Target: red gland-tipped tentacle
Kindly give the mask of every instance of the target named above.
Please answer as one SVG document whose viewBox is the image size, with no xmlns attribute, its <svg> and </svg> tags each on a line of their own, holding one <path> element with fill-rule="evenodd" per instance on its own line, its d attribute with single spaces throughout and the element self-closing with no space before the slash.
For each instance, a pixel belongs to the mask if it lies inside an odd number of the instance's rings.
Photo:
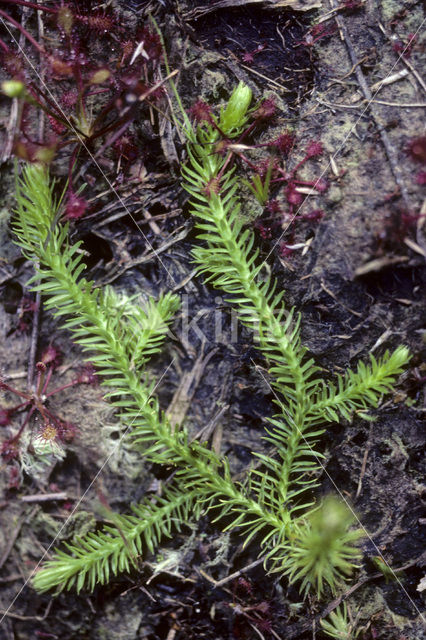
<svg viewBox="0 0 426 640">
<path fill-rule="evenodd" d="M 283 153 L 288 154 L 291 150 L 294 145 L 295 140 L 295 136 L 288 132 L 285 132 L 279 136 L 274 140 L 268 143 L 267 142 L 267 146 L 273 147 L 277 149 Z"/>
<path fill-rule="evenodd" d="M 65 210 L 64 217 L 69 220 L 77 220 L 84 216 L 87 210 L 88 206 L 87 202 L 83 197 L 78 196 L 71 188 L 68 193 L 68 199 L 67 204 Z"/>
<path fill-rule="evenodd" d="M 274 98 L 268 98 L 264 100 L 254 112 L 254 116 L 256 120 L 269 119 L 273 117 L 276 113 L 277 109 L 276 102 Z"/>
<path fill-rule="evenodd" d="M 194 120 L 197 124 L 201 124 L 205 122 L 209 124 L 213 124 L 213 120 L 212 111 L 211 107 L 204 100 L 198 99 L 189 109 L 189 114 Z"/>
<path fill-rule="evenodd" d="M 17 458 L 20 452 L 16 442 L 15 438 L 11 438 L 4 441 L 1 446 L 0 453 L 1 457 L 7 462 Z"/>
<path fill-rule="evenodd" d="M 318 156 L 322 154 L 324 150 L 322 143 L 318 141 L 311 141 L 308 145 L 305 152 L 305 157 L 292 169 L 292 174 L 295 175 L 298 170 L 310 159 Z"/>
<path fill-rule="evenodd" d="M 63 358 L 63 354 L 58 348 L 51 344 L 42 352 L 40 361 L 46 365 L 49 365 L 56 369 L 61 363 Z"/>
<path fill-rule="evenodd" d="M 10 423 L 13 416 L 14 410 L 11 408 L 5 408 L 0 406 L 0 427 L 2 427 L 6 426 Z"/>
<path fill-rule="evenodd" d="M 314 222 L 321 220 L 324 216 L 324 211 L 321 209 L 315 209 L 306 214 L 301 214 L 301 218 L 305 220 L 316 221 Z"/>
<path fill-rule="evenodd" d="M 74 17 L 76 21 L 95 31 L 102 32 L 107 32 L 117 28 L 116 21 L 113 15 L 109 15 L 105 12 L 99 11 L 92 12 L 87 15 L 75 13 Z"/>
<path fill-rule="evenodd" d="M 306 149 L 306 157 L 307 159 L 318 156 L 322 154 L 324 150 L 322 143 L 319 141 L 310 141 Z"/>
</svg>

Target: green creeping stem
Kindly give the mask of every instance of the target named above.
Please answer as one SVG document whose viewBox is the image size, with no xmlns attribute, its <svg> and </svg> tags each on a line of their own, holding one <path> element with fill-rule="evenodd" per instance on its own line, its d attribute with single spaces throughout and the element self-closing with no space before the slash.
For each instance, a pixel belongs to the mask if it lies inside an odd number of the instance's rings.
<svg viewBox="0 0 426 640">
<path fill-rule="evenodd" d="M 178 306 L 177 297 L 167 294 L 157 302 L 152 301 L 144 313 L 130 300 L 120 300 L 111 288 L 102 292 L 82 277 L 84 269 L 78 243 L 69 245 L 67 225 L 54 224 L 58 209 L 53 200 L 52 189 L 46 170 L 41 165 L 28 165 L 17 189 L 18 207 L 14 228 L 19 243 L 25 254 L 38 264 L 35 290 L 41 290 L 46 296 L 46 307 L 53 310 L 56 317 L 65 317 L 64 327 L 72 331 L 76 343 L 81 345 L 103 380 L 102 385 L 112 388 L 107 395 L 112 404 L 120 410 L 120 419 L 131 427 L 131 437 L 135 444 L 144 444 L 146 457 L 153 461 L 176 467 L 178 483 L 167 493 L 171 499 L 170 508 L 163 504 L 152 505 L 151 524 L 131 521 L 122 523 L 134 553 L 146 546 L 150 549 L 157 530 L 168 536 L 171 521 L 179 526 L 180 520 L 176 515 L 185 503 L 185 521 L 190 520 L 191 510 L 199 514 L 194 502 L 207 508 L 215 501 L 220 505 L 220 516 L 232 509 L 243 528 L 249 516 L 251 521 L 281 531 L 286 524 L 275 515 L 266 511 L 232 481 L 227 459 L 222 460 L 199 442 L 189 443 L 185 429 L 173 429 L 158 406 L 151 383 L 141 381 L 141 375 L 150 356 L 157 351 L 167 329 L 167 324 Z M 69 546 L 70 553 L 58 552 L 35 576 L 33 582 L 37 590 L 92 587 L 98 582 L 105 582 L 112 573 L 129 568 L 132 558 L 120 533 L 109 527 L 80 540 L 78 545 Z"/>
<path fill-rule="evenodd" d="M 258 249 L 254 249 L 254 234 L 244 226 L 237 195 L 241 187 L 232 162 L 232 152 L 218 153 L 215 146 L 224 134 L 231 142 L 240 136 L 250 117 L 251 90 L 240 83 L 221 114 L 193 131 L 185 113 L 189 163 L 182 171 L 185 187 L 192 197 L 191 206 L 201 242 L 192 252 L 202 274 L 229 297 L 243 323 L 255 331 L 256 345 L 269 362 L 269 378 L 277 394 L 278 413 L 270 419 L 265 439 L 273 449 L 268 453 L 254 453 L 260 465 L 250 471 L 244 484 L 233 481 L 229 461 L 198 441 L 190 441 L 185 427 L 173 428 L 159 407 L 146 367 L 149 358 L 160 350 L 169 324 L 179 304 L 176 297 L 168 292 L 142 310 L 131 297 L 119 296 L 111 289 L 100 290 L 85 278 L 79 243 L 70 244 L 67 226 L 58 221 L 60 210 L 53 198 L 53 186 L 44 167 L 27 165 L 17 186 L 17 209 L 13 228 L 24 254 L 38 264 L 34 288 L 44 291 L 46 304 L 71 332 L 97 368 L 111 404 L 117 408 L 135 446 L 148 460 L 174 468 L 174 477 L 161 498 L 146 499 L 127 516 L 116 516 L 112 524 L 77 540 L 64 551 L 56 550 L 49 562 L 33 577 L 36 590 L 94 587 L 120 571 L 131 569 L 142 550 L 153 551 L 162 539 L 203 513 L 213 513 L 215 521 L 230 515 L 229 529 L 238 529 L 246 544 L 257 536 L 261 553 L 266 554 L 270 568 L 301 582 L 302 591 L 314 588 L 320 595 L 325 584 L 335 591 L 342 576 L 349 573 L 358 554 L 356 543 L 360 533 L 349 530 L 353 519 L 344 505 L 328 502 L 314 507 L 310 493 L 316 485 L 321 454 L 315 446 L 327 422 L 350 417 L 354 411 L 377 405 L 382 394 L 388 392 L 410 356 L 405 346 L 363 365 L 326 385 L 300 340 L 300 315 L 284 308 L 283 295 L 272 280 L 261 279 Z"/>
<path fill-rule="evenodd" d="M 391 390 L 395 379 L 409 359 L 408 348 L 401 346 L 378 361 L 372 355 L 369 366 L 359 362 L 356 373 L 350 370 L 327 385 L 318 376 L 318 369 L 301 344 L 300 335 L 300 316 L 293 309 L 286 311 L 283 302 L 284 292 L 276 293 L 276 282 L 260 278 L 259 250 L 254 248 L 255 240 L 251 230 L 245 229 L 238 195 L 241 185 L 231 161 L 232 149 L 223 156 L 224 141 L 218 144 L 221 135 L 231 139 L 241 134 L 249 116 L 250 90 L 241 83 L 233 91 L 227 107 L 233 114 L 232 118 L 224 118 L 225 109 L 217 120 L 214 116 L 188 135 L 188 163 L 183 170 L 184 186 L 191 196 L 191 210 L 199 231 L 198 238 L 203 244 L 192 251 L 200 270 L 213 285 L 231 296 L 229 300 L 238 310 L 241 321 L 256 332 L 257 346 L 269 361 L 270 382 L 279 395 L 276 401 L 280 412 L 268 421 L 273 425 L 265 439 L 275 446 L 275 455 L 254 454 L 263 462 L 264 469 L 252 471 L 249 477 L 250 488 L 260 504 L 266 505 L 288 523 L 287 535 L 294 538 L 294 545 L 286 548 L 286 556 L 279 552 L 280 542 L 268 555 L 281 571 L 293 578 L 304 576 L 303 588 L 316 583 L 318 593 L 322 589 L 324 577 L 333 588 L 337 581 L 338 566 L 343 573 L 349 566 L 343 559 L 346 553 L 355 557 L 354 543 L 357 536 L 339 531 L 342 543 L 340 559 L 338 554 L 332 559 L 325 552 L 311 564 L 306 574 L 297 563 L 292 565 L 291 557 L 300 559 L 300 548 L 307 548 L 306 540 L 311 539 L 310 503 L 303 496 L 315 487 L 322 454 L 316 448 L 317 439 L 325 430 L 325 423 L 339 420 L 339 414 L 349 420 L 353 411 L 377 406 L 381 395 Z M 328 562 L 335 565 L 336 571 L 323 571 Z M 292 513 L 306 511 L 303 516 L 293 518 Z M 322 569 L 315 570 L 316 560 Z M 345 549 L 345 538 L 351 550 Z"/>
</svg>

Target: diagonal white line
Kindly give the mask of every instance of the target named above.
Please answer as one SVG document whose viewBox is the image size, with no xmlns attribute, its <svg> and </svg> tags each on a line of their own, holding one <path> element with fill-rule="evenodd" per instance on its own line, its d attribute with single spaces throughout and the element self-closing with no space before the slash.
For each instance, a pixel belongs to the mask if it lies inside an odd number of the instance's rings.
<svg viewBox="0 0 426 640">
<path fill-rule="evenodd" d="M 69 127 L 73 132 L 81 145 L 86 151 L 99 171 L 105 181 L 135 225 L 138 230 L 151 250 L 156 256 L 159 262 L 170 278 L 175 286 L 177 283 L 171 272 L 166 267 L 161 258 L 148 239 L 123 200 L 97 161 L 95 157 L 88 148 L 83 138 L 64 112 L 53 94 L 27 55 L 25 51 L 20 45 L 18 41 L 14 36 L 3 17 L 0 17 L 0 21 L 8 32 L 11 38 L 24 58 L 35 74 L 46 92 L 56 106 L 61 115 L 67 123 Z"/>
<path fill-rule="evenodd" d="M 114 454 L 120 445 L 126 435 L 141 414 L 139 411 L 139 414 L 133 418 L 132 422 L 128 425 L 118 441 L 104 461 L 99 469 L 82 495 L 77 502 L 59 530 L 48 546 L 29 576 L 27 577 L 19 590 L 12 600 L 0 619 L 0 625 L 26 586 L 35 574 L 57 539 L 58 538 L 70 519 L 77 510 L 110 459 Z M 174 357 L 162 374 L 153 389 L 153 393 L 155 392 L 167 372 L 173 364 L 176 358 Z"/>
<path fill-rule="evenodd" d="M 315 182 L 312 188 L 315 188 L 316 186 L 322 179 L 329 169 L 333 160 L 338 157 L 348 139 L 352 134 L 360 120 L 368 110 L 370 105 L 380 90 L 380 88 L 375 91 L 370 100 L 366 103 L 365 107 L 345 137 L 340 145 L 332 156 L 332 159 L 327 164 L 322 172 Z M 304 205 L 304 201 L 297 209 L 285 228 L 270 250 L 262 263 L 262 267 L 266 263 L 278 244 L 282 239 L 289 227 L 296 218 L 298 214 Z M 398 58 L 393 65 L 384 80 L 391 76 L 394 70 L 398 64 L 400 59 L 410 45 L 408 43 L 401 53 L 400 53 Z M 426 19 L 424 19 L 414 34 L 415 37 L 420 31 Z"/>
<path fill-rule="evenodd" d="M 333 485 L 336 491 L 349 509 L 366 536 L 372 544 L 378 555 L 389 570 L 405 595 L 419 615 L 422 621 L 426 622 L 426 620 L 399 579 L 397 575 L 386 561 L 376 544 L 360 520 L 358 516 L 329 473 L 319 457 L 311 446 L 309 442 L 305 437 L 300 429 L 296 426 L 298 432 L 307 447 L 311 452 L 317 461 L 318 464 Z M 281 404 L 281 400 L 261 370 L 251 358 L 252 363 L 257 370 L 264 381 L 268 386 L 278 402 Z"/>
</svg>

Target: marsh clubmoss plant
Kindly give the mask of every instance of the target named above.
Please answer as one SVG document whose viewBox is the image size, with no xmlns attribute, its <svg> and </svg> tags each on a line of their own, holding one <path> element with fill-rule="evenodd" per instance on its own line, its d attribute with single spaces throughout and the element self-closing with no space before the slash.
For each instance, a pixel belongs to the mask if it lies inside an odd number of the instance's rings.
<svg viewBox="0 0 426 640">
<path fill-rule="evenodd" d="M 175 474 L 161 497 L 149 497 L 128 516 L 117 515 L 113 524 L 81 538 L 55 554 L 34 577 L 33 584 L 38 591 L 89 588 L 108 581 L 114 574 L 137 566 L 138 555 L 155 549 L 161 539 L 207 512 L 219 523 L 229 515 L 227 529 L 237 529 L 246 543 L 256 539 L 267 568 L 300 583 L 303 593 L 312 588 L 320 596 L 326 586 L 335 591 L 343 577 L 351 572 L 359 554 L 356 543 L 361 534 L 352 528 L 353 518 L 347 507 L 332 497 L 317 505 L 313 497 L 322 455 L 315 447 L 328 422 L 351 418 L 352 412 L 377 406 L 382 394 L 391 390 L 396 377 L 410 358 L 404 346 L 341 376 L 333 383 L 325 383 L 301 343 L 299 332 L 300 316 L 283 305 L 283 292 L 277 293 L 275 282 L 262 280 L 252 231 L 245 229 L 239 210 L 237 194 L 240 184 L 229 152 L 215 149 L 224 135 L 229 140 L 236 139 L 250 117 L 251 90 L 239 84 L 217 119 L 212 113 L 194 130 L 184 112 L 183 119 L 188 140 L 188 164 L 183 170 L 184 185 L 193 198 L 191 206 L 199 233 L 200 245 L 194 249 L 194 257 L 206 279 L 225 292 L 238 311 L 242 322 L 256 331 L 257 346 L 270 363 L 269 375 L 277 395 L 277 414 L 270 419 L 265 439 L 271 446 L 268 453 L 253 453 L 259 462 L 242 483 L 233 480 L 229 461 L 198 441 L 189 439 L 186 427 L 172 427 L 154 397 L 154 383 L 149 381 L 146 365 L 150 356 L 160 349 L 168 323 L 178 306 L 177 297 L 167 293 L 141 310 L 132 299 L 115 294 L 112 289 L 101 290 L 84 278 L 84 266 L 78 245 L 68 240 L 68 226 L 60 221 L 60 203 L 55 203 L 47 171 L 40 165 L 27 166 L 17 186 L 17 207 L 14 229 L 24 254 L 39 265 L 33 282 L 46 295 L 46 304 L 58 316 L 66 318 L 64 326 L 73 332 L 75 341 L 89 354 L 108 390 L 107 397 L 118 410 L 132 440 L 148 460 L 174 469 Z"/>
</svg>

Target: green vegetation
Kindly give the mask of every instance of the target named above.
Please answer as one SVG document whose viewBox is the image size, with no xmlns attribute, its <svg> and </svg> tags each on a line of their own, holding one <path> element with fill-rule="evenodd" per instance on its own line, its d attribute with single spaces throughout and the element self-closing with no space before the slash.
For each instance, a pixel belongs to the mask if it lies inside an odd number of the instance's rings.
<svg viewBox="0 0 426 640">
<path fill-rule="evenodd" d="M 404 346 L 347 372 L 333 383 L 326 383 L 300 341 L 300 315 L 283 305 L 284 292 L 277 292 L 276 282 L 260 278 L 261 265 L 251 229 L 245 229 L 237 194 L 241 185 L 232 161 L 232 142 L 241 134 L 250 114 L 251 90 L 239 84 L 218 117 L 211 114 L 193 130 L 186 121 L 189 162 L 183 170 L 184 186 L 191 195 L 191 207 L 199 234 L 194 257 L 206 279 L 225 293 L 238 312 L 242 322 L 256 332 L 257 347 L 269 362 L 270 382 L 276 394 L 277 414 L 270 419 L 265 439 L 272 447 L 269 453 L 253 453 L 259 462 L 243 482 L 233 481 L 229 461 L 196 440 L 190 440 L 185 426 L 172 428 L 154 396 L 155 381 L 150 380 L 146 367 L 149 357 L 160 349 L 169 322 L 178 307 L 178 299 L 168 292 L 142 310 L 131 298 L 116 295 L 112 289 L 101 290 L 85 279 L 79 243 L 70 244 L 67 225 L 60 221 L 61 205 L 53 199 L 53 185 L 42 165 L 27 165 L 17 186 L 17 207 L 14 228 L 22 252 L 36 264 L 35 290 L 40 289 L 57 317 L 65 316 L 64 327 L 68 328 L 98 369 L 111 404 L 117 408 L 132 440 L 148 461 L 174 468 L 174 477 L 161 498 L 149 498 L 133 509 L 132 515 L 114 517 L 114 524 L 84 537 L 53 556 L 32 580 L 37 591 L 90 588 L 107 581 L 116 573 L 129 570 L 143 551 L 153 551 L 161 539 L 206 512 L 218 522 L 229 515 L 227 529 L 237 529 L 246 543 L 255 539 L 269 569 L 300 583 L 303 593 L 312 589 L 320 596 L 327 585 L 334 591 L 354 567 L 359 553 L 356 543 L 361 534 L 352 528 L 354 518 L 348 508 L 335 498 L 328 498 L 321 504 L 315 504 L 314 494 L 322 457 L 317 444 L 328 423 L 350 418 L 353 412 L 377 406 L 383 393 L 389 392 L 410 356 Z"/>
</svg>

